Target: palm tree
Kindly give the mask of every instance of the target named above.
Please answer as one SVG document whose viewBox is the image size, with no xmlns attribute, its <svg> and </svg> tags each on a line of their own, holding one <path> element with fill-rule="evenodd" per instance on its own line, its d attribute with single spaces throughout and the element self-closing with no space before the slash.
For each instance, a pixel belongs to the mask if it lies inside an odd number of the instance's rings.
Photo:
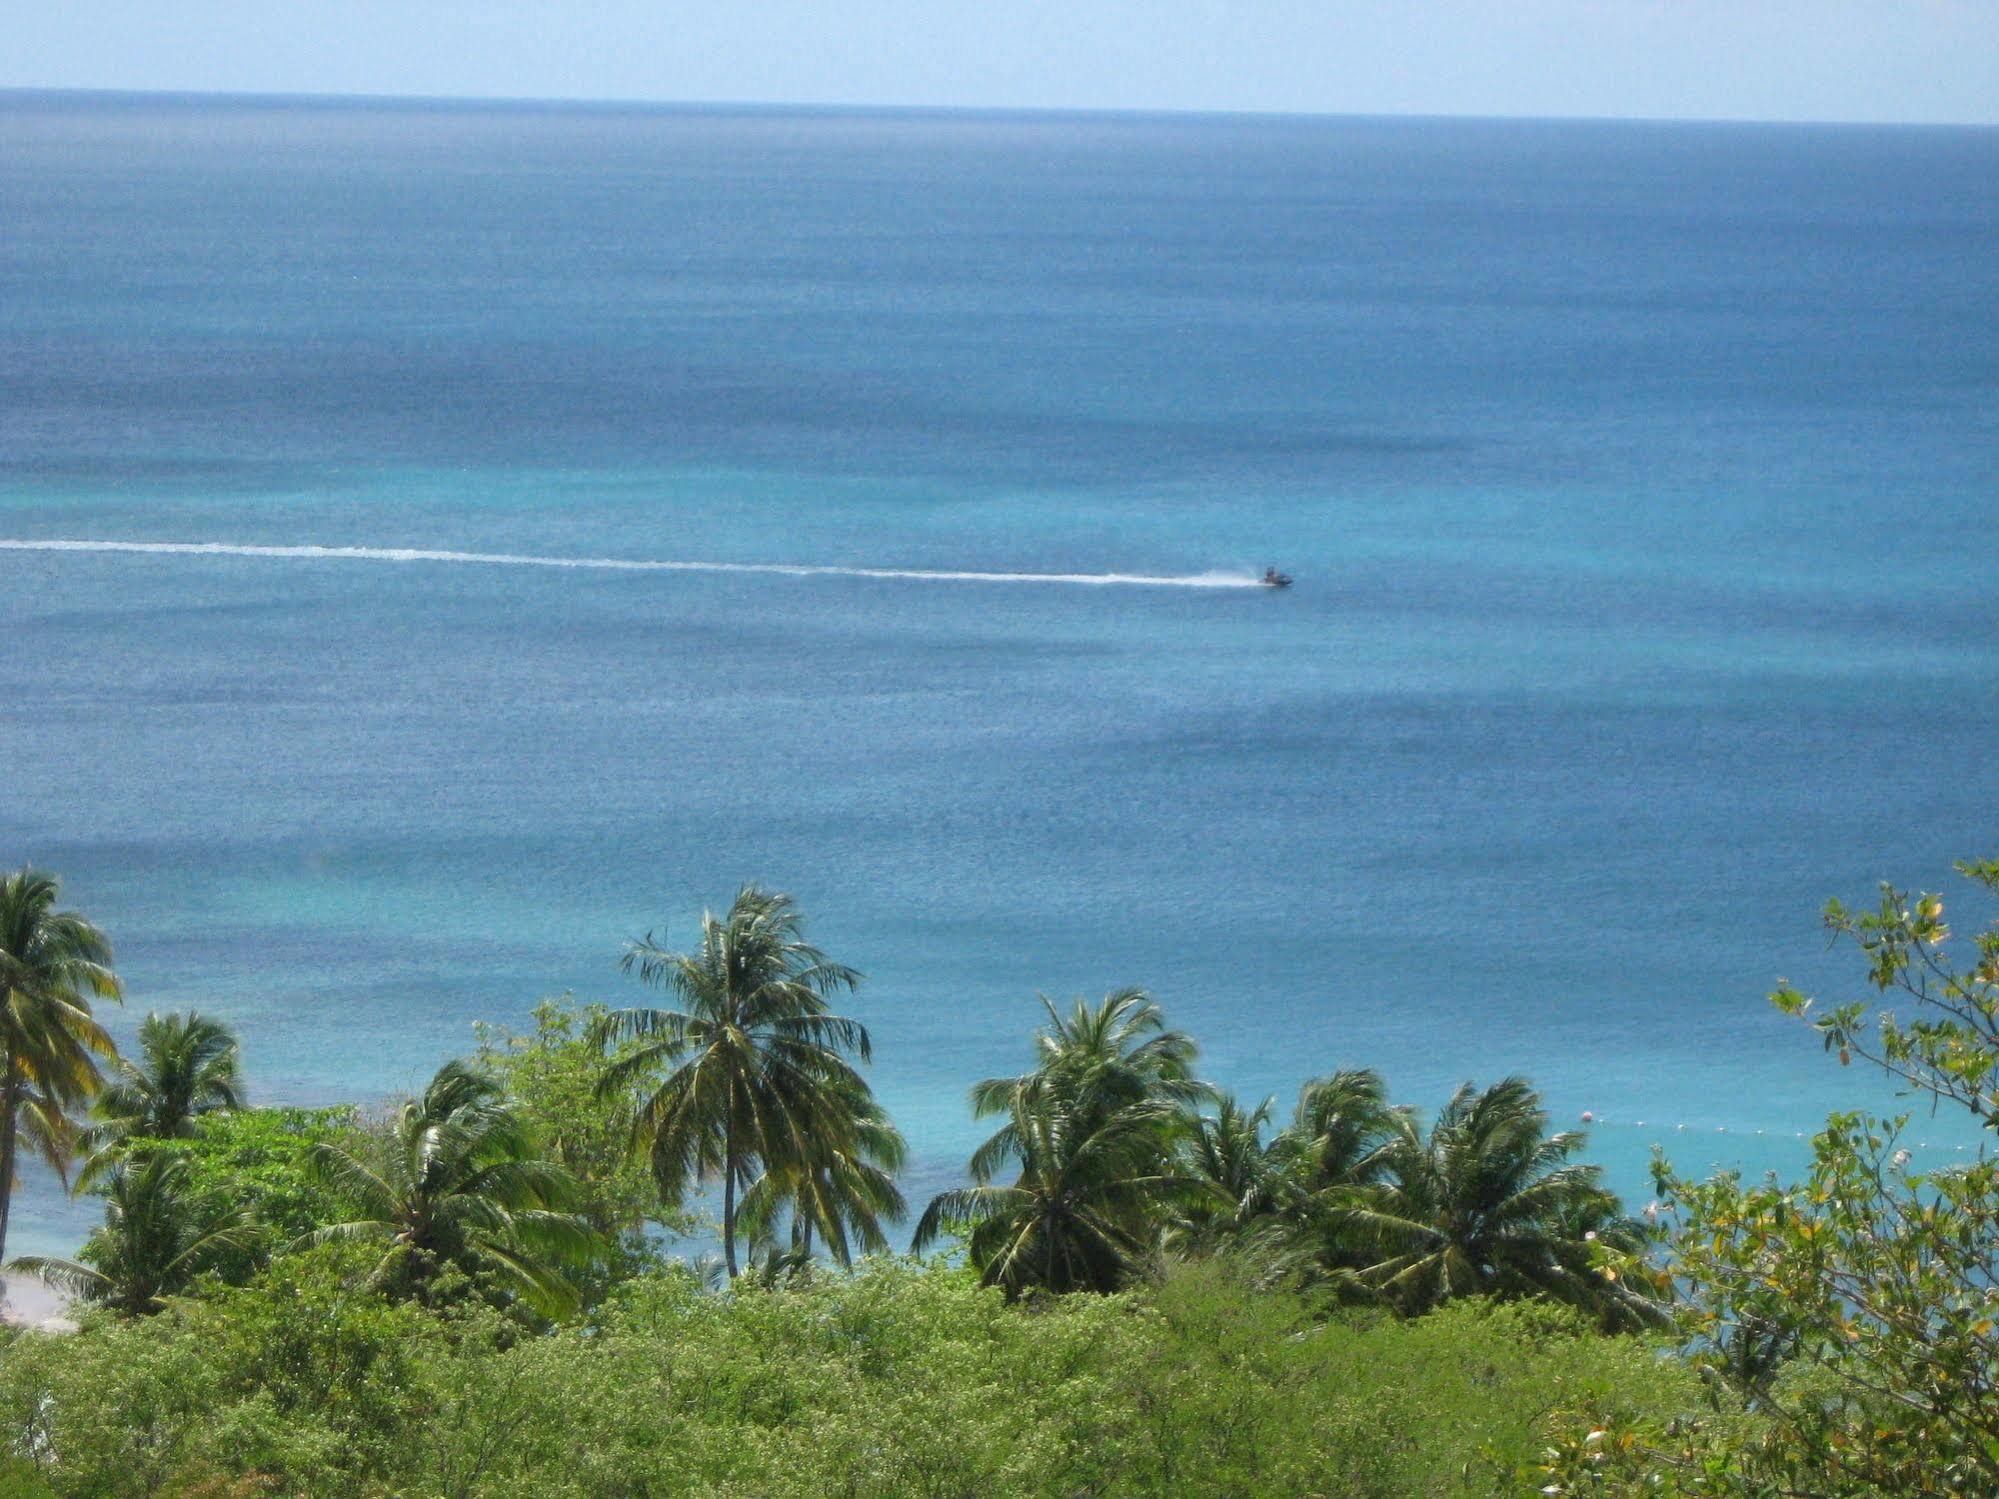
<svg viewBox="0 0 1999 1499">
<path fill-rule="evenodd" d="M 777 1292 L 810 1285 L 814 1263 L 811 1254 L 801 1246 L 782 1249 L 772 1244 L 753 1248 L 740 1274 L 732 1276 L 721 1256 L 709 1253 L 697 1257 L 691 1268 L 703 1290 L 712 1293 L 739 1293 L 746 1288 L 766 1292 Z"/>
<path fill-rule="evenodd" d="M 379 1170 L 334 1144 L 316 1144 L 308 1161 L 316 1178 L 346 1197 L 364 1216 L 303 1235 L 300 1245 L 340 1241 L 383 1242 L 387 1247 L 370 1280 L 381 1289 L 427 1300 L 434 1277 L 447 1266 L 493 1274 L 536 1310 L 555 1316 L 575 1307 L 578 1292 L 561 1270 L 588 1264 L 599 1248 L 598 1236 L 572 1210 L 580 1199 L 580 1186 L 568 1171 L 537 1156 L 535 1142 L 495 1081 L 458 1060 L 439 1069 L 421 1097 L 407 1101 L 395 1115 Z"/>
<path fill-rule="evenodd" d="M 902 1136 L 864 1087 L 860 1096 L 842 1101 L 845 1128 L 836 1136 L 814 1137 L 814 1153 L 805 1159 L 769 1166 L 743 1196 L 738 1207 L 738 1222 L 754 1241 L 769 1241 L 779 1216 L 789 1210 L 793 1245 L 809 1259 L 815 1235 L 822 1237 L 834 1260 L 842 1266 L 851 1264 L 856 1246 L 865 1254 L 885 1253 L 890 1246 L 882 1222 L 901 1222 L 908 1208 L 895 1179 L 907 1156 Z"/>
<path fill-rule="evenodd" d="M 1378 1254 L 1361 1278 L 1407 1312 L 1421 1312 L 1458 1296 L 1483 1295 L 1501 1298 L 1543 1297 L 1579 1307 L 1612 1326 L 1639 1326 L 1653 1317 L 1650 1303 L 1592 1269 L 1592 1240 L 1611 1236 L 1616 1243 L 1629 1238 L 1615 1197 L 1601 1185 L 1599 1168 L 1568 1162 L 1584 1142 L 1579 1133 L 1546 1134 L 1549 1120 L 1536 1092 L 1521 1078 L 1508 1078 L 1482 1091 L 1463 1084 L 1425 1134 L 1409 1114 L 1390 1116 L 1392 1134 L 1383 1152 L 1383 1180 L 1352 1208 L 1353 1221 L 1374 1237 Z"/>
<path fill-rule="evenodd" d="M 1304 1084 L 1290 1123 L 1273 1146 L 1292 1184 L 1310 1193 L 1369 1185 L 1381 1179 L 1396 1112 L 1387 1104 L 1384 1080 L 1372 1069 L 1344 1069 Z"/>
<path fill-rule="evenodd" d="M 86 1133 L 85 1144 L 93 1152 L 80 1180 L 87 1184 L 112 1163 L 131 1139 L 183 1139 L 193 1134 L 201 1115 L 243 1107 L 239 1045 L 233 1032 L 222 1023 L 190 1011 L 183 1014 L 149 1014 L 138 1032 L 139 1059 L 119 1058 L 112 1065 L 112 1075 L 91 1110 L 96 1122 Z"/>
<path fill-rule="evenodd" d="M 1388 1106 L 1382 1077 L 1369 1069 L 1344 1069 L 1303 1085 L 1290 1122 L 1270 1145 L 1272 1220 L 1264 1225 L 1260 1248 L 1273 1271 L 1331 1284 L 1349 1293 L 1368 1294 L 1355 1282 L 1355 1273 L 1371 1263 L 1372 1235 L 1357 1221 L 1356 1209 L 1385 1175 L 1395 1120 L 1401 1112 Z"/>
<path fill-rule="evenodd" d="M 1212 1189 L 1187 1174 L 1174 1156 L 1181 1141 L 1196 1126 L 1193 1108 L 1216 1094 L 1192 1073 L 1197 1048 L 1184 1033 L 1167 1029 L 1162 1012 L 1139 988 L 1114 990 L 1094 1005 L 1080 999 L 1066 1016 L 1045 996 L 1038 996 L 1049 1022 L 1034 1034 L 1035 1066 L 1026 1073 L 975 1083 L 971 1096 L 975 1117 L 1004 1116 L 1004 1121 L 967 1163 L 973 1186 L 934 1198 L 919 1223 L 912 1248 L 919 1252 L 952 1226 L 969 1228 L 968 1250 L 987 1283 L 1004 1286 L 1010 1298 L 1035 1285 L 1051 1291 L 1114 1288 L 1155 1248 L 1172 1199 L 1212 1197 Z M 1019 1173 L 1012 1187 L 994 1185 L 995 1179 L 1015 1164 Z"/>
<path fill-rule="evenodd" d="M 1193 1185 L 1172 1168 L 1165 1142 L 1180 1115 L 1172 1104 L 1147 1098 L 1108 1106 L 1073 1079 L 1056 1078 L 1015 1095 L 1002 1149 L 982 1149 L 972 1168 L 975 1185 L 937 1195 L 920 1218 L 911 1247 L 918 1254 L 952 1229 L 968 1229 L 967 1248 L 983 1284 L 1000 1286 L 1011 1300 L 1035 1288 L 1057 1293 L 1116 1290 L 1137 1271 L 1154 1244 L 1154 1225 L 1167 1199 Z M 991 1176 L 1010 1159 L 1021 1168 L 1013 1186 L 993 1186 Z"/>
<path fill-rule="evenodd" d="M 976 1180 L 989 1180 L 1001 1162 L 1019 1151 L 1015 1131 L 1023 1106 L 1031 1116 L 1043 1092 L 1065 1091 L 1068 1109 L 1108 1112 L 1139 1102 L 1159 1103 L 1162 1136 L 1176 1132 L 1191 1116 L 1184 1112 L 1214 1097 L 1214 1090 L 1192 1074 L 1197 1047 L 1185 1033 L 1165 1028 L 1163 1012 L 1138 988 L 1112 991 L 1094 1006 L 1080 999 L 1066 1018 L 1046 996 L 1038 996 L 1050 1023 L 1034 1035 L 1035 1068 L 1016 1077 L 987 1079 L 974 1085 L 971 1096 L 975 1118 L 1006 1116 L 1007 1120 L 975 1153 L 970 1168 Z"/>
<path fill-rule="evenodd" d="M 661 1068 L 672 1068 L 637 1109 L 634 1142 L 648 1149 L 656 1182 L 667 1201 L 678 1204 L 692 1182 L 721 1181 L 724 1259 L 732 1278 L 736 1273 L 737 1194 L 764 1170 L 788 1171 L 840 1149 L 856 1153 L 854 1104 L 868 1089 L 842 1053 L 870 1058 L 868 1034 L 861 1024 L 829 1013 L 828 995 L 855 987 L 860 976 L 802 939 L 803 915 L 788 895 L 744 886 L 723 919 L 704 911 L 699 946 L 687 953 L 668 952 L 649 935 L 629 945 L 622 966 L 646 984 L 677 996 L 683 1009 L 630 1008 L 607 1017 L 605 1031 L 643 1043 L 606 1070 L 600 1087 L 607 1096 Z"/>
<path fill-rule="evenodd" d="M 1201 1187 L 1185 1203 L 1173 1238 L 1178 1247 L 1197 1252 L 1219 1250 L 1238 1240 L 1251 1226 L 1274 1212 L 1279 1181 L 1271 1143 L 1262 1138 L 1275 1101 L 1266 1099 L 1253 1110 L 1244 1109 L 1231 1094 L 1220 1095 L 1213 1113 L 1195 1118 L 1180 1147 L 1181 1170 Z"/>
<path fill-rule="evenodd" d="M 1275 1103 L 1271 1099 L 1251 1111 L 1224 1094 L 1213 1111 L 1194 1119 L 1178 1150 L 1183 1171 L 1200 1187 L 1186 1196 L 1168 1233 L 1167 1246 L 1187 1254 L 1228 1256 L 1258 1283 L 1311 1282 L 1363 1297 L 1372 1296 L 1356 1283 L 1355 1272 L 1369 1263 L 1352 1212 L 1383 1173 L 1391 1112 L 1381 1077 L 1369 1070 L 1345 1070 L 1304 1084 L 1290 1123 L 1267 1142 L 1263 1135 Z"/>
<path fill-rule="evenodd" d="M 1080 1081 L 1087 1090 L 1119 1103 L 1151 1098 L 1198 1105 L 1213 1096 L 1211 1088 L 1192 1077 L 1196 1046 L 1185 1033 L 1166 1029 L 1162 1010 L 1138 987 L 1113 990 L 1095 1005 L 1079 999 L 1066 1017 L 1045 994 L 1036 996 L 1049 1020 L 1033 1037 L 1036 1067 L 1016 1077 L 987 1079 L 975 1085 L 971 1094 L 977 1117 L 1010 1113 L 1015 1095 L 1031 1092 L 1058 1074 Z"/>
<path fill-rule="evenodd" d="M 188 1161 L 173 1151 L 155 1151 L 138 1160 L 121 1161 L 111 1167 L 100 1189 L 106 1205 L 105 1223 L 91 1233 L 76 1261 L 26 1255 L 8 1263 L 8 1271 L 36 1274 L 60 1290 L 132 1315 L 145 1315 L 160 1310 L 166 1298 L 186 1291 L 199 1275 L 255 1248 L 263 1233 L 245 1209 L 192 1190 Z"/>
<path fill-rule="evenodd" d="M 91 998 L 118 999 L 121 994 L 107 937 L 79 913 L 55 909 L 61 882 L 52 874 L 26 868 L 0 878 L 0 1256 L 4 1254 L 19 1148 L 24 1144 L 63 1174 L 75 1139 L 68 1112 L 86 1104 L 101 1083 L 96 1057 L 115 1055 L 114 1045 L 92 1015 Z"/>
</svg>

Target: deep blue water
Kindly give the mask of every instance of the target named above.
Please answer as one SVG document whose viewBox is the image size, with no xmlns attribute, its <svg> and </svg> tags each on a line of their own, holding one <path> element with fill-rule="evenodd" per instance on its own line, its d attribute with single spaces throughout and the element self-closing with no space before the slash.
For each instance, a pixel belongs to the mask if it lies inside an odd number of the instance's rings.
<svg viewBox="0 0 1999 1499">
<path fill-rule="evenodd" d="M 878 1087 L 914 1140 L 919 1191 L 949 1175 L 974 1140 L 964 1086 L 1022 1062 L 1034 995 L 1148 985 L 1226 1083 L 1256 1095 L 1346 1063 L 1380 1066 L 1400 1099 L 1433 1106 L 1461 1079 L 1530 1074 L 1565 1122 L 1596 1110 L 1595 1152 L 1635 1194 L 1655 1138 L 1686 1164 L 1795 1165 L 1795 1133 L 1865 1090 L 1761 1001 L 1779 976 L 1849 992 L 1858 966 L 1823 949 L 1816 910 L 1881 878 L 1937 886 L 1954 858 L 1999 851 L 1999 131 L 398 106 L 0 96 L 0 538 L 350 545 L 584 557 L 1191 576 L 1285 566 L 1295 589 L 1114 586 L 0 550 L 0 863 L 48 865 L 117 940 L 129 1011 L 198 1005 L 240 1025 L 258 1097 L 304 1101 L 396 1091 L 546 993 L 634 1001 L 614 966 L 622 940 L 652 926 L 675 938 L 752 877 L 798 893 L 826 946 L 870 975 L 853 1008 L 875 1029 Z M 9 1250 L 66 1245 L 84 1220 L 41 1185 Z"/>
</svg>

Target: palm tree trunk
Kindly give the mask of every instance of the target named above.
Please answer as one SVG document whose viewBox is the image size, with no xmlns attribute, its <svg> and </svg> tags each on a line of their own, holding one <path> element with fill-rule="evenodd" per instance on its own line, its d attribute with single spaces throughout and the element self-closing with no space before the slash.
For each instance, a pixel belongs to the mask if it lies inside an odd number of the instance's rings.
<svg viewBox="0 0 1999 1499">
<path fill-rule="evenodd" d="M 725 1161 L 723 1223 L 723 1235 L 725 1262 L 731 1281 L 739 1274 L 735 1246 L 735 1195 L 737 1160 L 734 1126 L 732 1119 L 725 1129 Z"/>
<path fill-rule="evenodd" d="M 18 1067 L 13 1048 L 8 1045 L 3 1082 L 0 1082 L 0 1265 L 5 1263 L 5 1247 L 15 1186 L 15 1163 L 17 1140 L 17 1109 Z"/>
</svg>

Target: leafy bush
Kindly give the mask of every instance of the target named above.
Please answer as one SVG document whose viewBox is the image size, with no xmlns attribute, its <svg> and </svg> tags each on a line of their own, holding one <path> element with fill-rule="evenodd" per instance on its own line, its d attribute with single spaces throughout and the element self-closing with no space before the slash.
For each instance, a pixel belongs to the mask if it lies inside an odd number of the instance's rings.
<svg viewBox="0 0 1999 1499">
<path fill-rule="evenodd" d="M 627 1059 L 638 1049 L 636 1042 L 607 1043 L 602 1034 L 609 1011 L 599 1003 L 580 1007 L 566 995 L 538 1002 L 533 1011 L 534 1030 L 521 1033 L 481 1022 L 474 1028 L 479 1044 L 472 1062 L 500 1083 L 514 1107 L 536 1132 L 546 1157 L 567 1169 L 585 1188 L 585 1215 L 607 1236 L 642 1234 L 649 1225 L 672 1233 L 689 1227 L 683 1215 L 664 1207 L 646 1162 L 632 1151 L 634 1097 L 638 1087 L 605 1095 L 599 1086 L 608 1065 Z"/>
<path fill-rule="evenodd" d="M 360 1135 L 359 1112 L 350 1105 L 323 1109 L 257 1108 L 203 1115 L 190 1138 L 161 1143 L 185 1156 L 189 1163 L 191 1189 L 227 1200 L 249 1211 L 281 1245 L 337 1217 L 340 1203 L 307 1169 L 315 1145 L 348 1141 Z"/>
<path fill-rule="evenodd" d="M 599 1496 L 634 1495 L 1311 1494 L 1348 1499 L 1512 1493 L 1550 1406 L 1604 1400 L 1666 1422 L 1697 1408 L 1699 1381 L 1637 1340 L 1596 1336 L 1563 1311 L 1466 1303 L 1414 1322 L 1336 1312 L 1295 1293 L 1250 1290 L 1217 1264 L 1182 1270 L 1141 1291 L 1009 1305 L 962 1270 L 889 1261 L 775 1290 L 711 1296 L 684 1270 L 629 1279 L 583 1324 L 525 1340 L 483 1309 L 444 1317 L 353 1290 L 356 1266 L 321 1250 L 280 1260 L 256 1282 L 138 1323 L 96 1319 L 68 1338 L 28 1334 L 0 1361 L 0 1416 L 21 1460 L 59 1496 L 253 1492 L 342 1496 Z"/>
<path fill-rule="evenodd" d="M 1695 1360 L 1716 1385 L 1721 1416 L 1669 1430 L 1590 1412 L 1591 1430 L 1558 1445 L 1543 1488 L 1550 1493 L 1627 1492 L 1874 1499 L 1878 1496 L 1999 1494 L 1999 1163 L 1987 1145 L 1963 1163 L 1924 1171 L 1900 1143 L 1907 1116 L 1889 1121 L 1850 1111 L 1832 1116 L 1814 1141 L 1812 1167 L 1803 1181 L 1746 1183 L 1734 1174 L 1688 1182 L 1660 1163 L 1661 1189 L 1678 1229 L 1667 1265 L 1625 1264 L 1625 1272 L 1687 1287 L 1681 1326 Z M 1962 1112 L 1990 1132 L 1999 1122 L 1999 923 L 1977 932 L 1968 945 L 1952 937 L 1941 896 L 1883 889 L 1877 909 L 1855 913 L 1834 902 L 1824 918 L 1835 938 L 1853 941 L 1867 958 L 1873 989 L 1914 1004 L 1902 1016 L 1853 1001 L 1811 1017 L 1812 1001 L 1786 986 L 1771 997 L 1782 1011 L 1808 1020 L 1843 1064 L 1858 1055 L 1883 1067 L 1933 1107 Z M 1986 896 L 1999 895 L 1999 862 L 1959 866 Z M 1742 1404 L 1757 1412 L 1761 1436 L 1746 1436 L 1724 1413 Z"/>
<path fill-rule="evenodd" d="M 75 1335 L 24 1333 L 0 1356 L 0 1429 L 9 1434 L 15 1459 L 32 1465 L 57 1495 L 142 1496 L 192 1492 L 213 1481 L 263 1475 L 282 1493 L 354 1495 L 402 1444 L 420 1439 L 417 1371 L 448 1348 L 448 1325 L 355 1289 L 353 1255 L 319 1251 L 282 1259 L 249 1287 L 221 1289 L 210 1299 L 179 1301 L 157 1317 L 131 1321 L 93 1312 Z"/>
</svg>

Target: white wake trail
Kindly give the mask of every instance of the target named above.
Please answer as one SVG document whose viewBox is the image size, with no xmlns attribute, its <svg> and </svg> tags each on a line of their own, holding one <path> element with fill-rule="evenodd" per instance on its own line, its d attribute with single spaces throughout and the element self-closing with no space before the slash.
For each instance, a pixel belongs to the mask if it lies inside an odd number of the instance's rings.
<svg viewBox="0 0 1999 1499">
<path fill-rule="evenodd" d="M 71 539 L 0 539 L 0 551 L 111 553 L 187 556 L 216 556 L 319 561 L 358 561 L 449 564 L 622 571 L 744 574 L 798 577 L 848 577 L 913 581 L 1200 588 L 1242 588 L 1260 585 L 1255 575 L 1219 572 L 1183 575 L 1155 575 L 1116 573 L 1035 573 L 797 564 L 567 557 L 409 548 Z"/>
</svg>

